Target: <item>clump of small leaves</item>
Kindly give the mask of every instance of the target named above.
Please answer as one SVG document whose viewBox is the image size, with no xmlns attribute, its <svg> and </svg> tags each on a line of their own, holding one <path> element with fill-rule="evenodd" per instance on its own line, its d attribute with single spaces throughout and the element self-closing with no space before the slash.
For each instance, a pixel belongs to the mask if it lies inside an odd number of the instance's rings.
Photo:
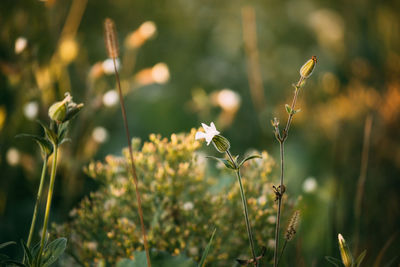
<svg viewBox="0 0 400 267">
<path fill-rule="evenodd" d="M 209 166 L 200 153 L 200 142 L 194 139 L 196 131 L 194 128 L 189 134 L 172 134 L 169 140 L 153 133 L 148 140 L 141 145 L 139 139 L 133 139 L 132 145 L 138 176 L 143 177 L 138 189 L 142 194 L 145 226 L 149 229 L 147 235 L 150 246 L 159 251 L 166 251 L 174 256 L 183 254 L 199 262 L 210 238 L 210 233 L 217 228 L 207 259 L 207 266 L 225 266 L 234 264 L 234 258 L 246 256 L 245 252 L 248 247 L 248 237 L 246 232 L 239 230 L 234 236 L 231 229 L 243 229 L 243 215 L 240 191 L 229 171 L 222 165 L 216 170 L 213 164 Z M 104 162 L 92 162 L 86 169 L 87 174 L 100 184 L 98 190 L 83 200 L 77 208 L 71 211 L 71 222 L 62 225 L 54 226 L 54 231 L 60 236 L 70 236 L 68 251 L 81 265 L 88 266 L 98 263 L 112 265 L 122 259 L 132 259 L 137 252 L 143 250 L 143 244 L 134 186 L 128 181 L 129 173 L 126 165 L 130 157 L 126 147 L 121 156 L 107 156 Z M 254 152 L 263 158 L 244 162 L 241 168 L 246 177 L 245 182 L 249 217 L 254 219 L 252 226 L 257 233 L 254 237 L 256 242 L 261 243 L 273 238 L 274 221 L 273 198 L 268 192 L 272 185 L 269 177 L 274 163 L 267 152 Z"/>
</svg>

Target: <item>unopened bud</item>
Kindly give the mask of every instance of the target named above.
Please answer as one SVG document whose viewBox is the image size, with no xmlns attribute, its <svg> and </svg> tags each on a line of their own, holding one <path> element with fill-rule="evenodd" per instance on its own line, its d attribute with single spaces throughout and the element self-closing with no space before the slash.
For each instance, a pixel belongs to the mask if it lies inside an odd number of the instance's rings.
<svg viewBox="0 0 400 267">
<path fill-rule="evenodd" d="M 353 258 L 350 251 L 349 247 L 347 245 L 345 240 L 341 234 L 338 234 L 338 238 L 340 253 L 341 254 L 342 262 L 343 263 L 345 267 L 349 267 L 352 266 L 353 262 Z"/>
<path fill-rule="evenodd" d="M 54 103 L 49 109 L 48 114 L 49 116 L 53 121 L 60 122 L 64 121 L 67 111 L 67 105 L 65 101 L 63 101 L 65 100 Z"/>
<path fill-rule="evenodd" d="M 212 139 L 214 146 L 217 150 L 218 152 L 223 153 L 224 153 L 230 149 L 230 142 L 224 137 L 220 135 L 215 135 Z"/>
<path fill-rule="evenodd" d="M 301 77 L 305 79 L 309 77 L 312 73 L 314 69 L 317 62 L 317 60 L 316 56 L 312 56 L 312 58 L 310 59 L 301 67 L 300 72 Z"/>
</svg>

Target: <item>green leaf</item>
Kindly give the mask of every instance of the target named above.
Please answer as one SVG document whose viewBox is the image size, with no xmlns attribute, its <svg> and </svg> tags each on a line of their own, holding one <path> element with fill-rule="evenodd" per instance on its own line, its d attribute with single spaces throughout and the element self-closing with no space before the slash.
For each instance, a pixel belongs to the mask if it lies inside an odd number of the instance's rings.
<svg viewBox="0 0 400 267">
<path fill-rule="evenodd" d="M 24 252 L 24 259 L 28 258 L 27 259 L 28 261 L 28 265 L 32 265 L 33 259 L 31 252 L 23 240 L 21 238 L 21 242 Z"/>
<path fill-rule="evenodd" d="M 4 248 L 10 245 L 14 245 L 17 243 L 13 241 L 7 241 L 9 242 L 1 243 L 0 245 L 0 249 Z"/>
<path fill-rule="evenodd" d="M 198 267 L 202 267 L 205 266 L 205 262 L 208 254 L 211 247 L 212 242 L 215 234 L 216 232 L 216 228 L 215 228 L 209 241 L 209 242 L 206 247 L 199 264 Z"/>
<path fill-rule="evenodd" d="M 325 256 L 325 259 L 332 264 L 337 267 L 339 267 L 343 266 L 341 261 L 340 260 L 330 256 Z"/>
<path fill-rule="evenodd" d="M 12 264 L 15 265 L 23 267 L 27 267 L 25 264 L 18 262 L 14 260 L 6 260 L 8 261 L 4 261 L 5 266 L 12 266 Z"/>
<path fill-rule="evenodd" d="M 65 138 L 68 128 L 69 122 L 65 122 L 61 124 L 60 123 L 58 130 L 58 139 L 60 143 L 58 144 L 61 144 L 62 143 L 64 138 Z"/>
<path fill-rule="evenodd" d="M 55 144 L 57 143 L 57 136 L 55 132 L 48 127 L 42 122 L 39 120 L 36 121 L 41 125 L 45 132 L 45 134 L 49 141 Z"/>
<path fill-rule="evenodd" d="M 252 155 L 250 156 L 249 156 L 242 160 L 240 164 L 239 165 L 239 169 L 246 161 L 256 158 L 262 158 L 262 156 L 258 155 Z"/>
<path fill-rule="evenodd" d="M 192 259 L 188 258 L 183 255 L 173 256 L 166 252 L 160 251 L 151 251 L 150 253 L 151 263 L 152 267 L 195 267 L 196 263 Z M 121 260 L 117 263 L 116 267 L 140 267 L 147 266 L 146 254 L 145 251 L 135 251 L 134 254 L 134 260 L 126 259 Z"/>
<path fill-rule="evenodd" d="M 361 264 L 366 255 L 367 250 L 364 250 L 357 258 L 355 263 L 356 267 L 359 267 Z"/>
<path fill-rule="evenodd" d="M 48 244 L 48 245 L 45 249 L 43 255 L 42 262 L 42 266 L 45 267 L 49 266 L 53 263 L 62 255 L 66 248 L 67 240 L 66 238 L 59 238 Z"/>
<path fill-rule="evenodd" d="M 215 160 L 223 163 L 227 168 L 231 169 L 236 170 L 235 166 L 232 163 L 232 162 L 223 158 L 219 158 L 211 156 L 206 156 L 206 158 L 214 159 Z"/>
<path fill-rule="evenodd" d="M 285 106 L 286 110 L 289 115 L 292 114 L 293 111 L 291 107 L 287 104 L 285 104 Z"/>
<path fill-rule="evenodd" d="M 52 154 L 53 148 L 53 147 L 50 141 L 43 137 L 37 135 L 25 134 L 19 134 L 15 137 L 18 138 L 23 138 L 25 137 L 30 138 L 37 142 L 43 154 L 48 157 L 49 156 Z"/>
</svg>

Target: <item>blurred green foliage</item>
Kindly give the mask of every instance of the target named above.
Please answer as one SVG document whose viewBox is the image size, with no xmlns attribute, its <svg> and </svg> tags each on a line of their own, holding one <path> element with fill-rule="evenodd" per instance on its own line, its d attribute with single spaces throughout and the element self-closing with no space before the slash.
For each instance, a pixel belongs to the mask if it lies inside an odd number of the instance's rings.
<svg viewBox="0 0 400 267">
<path fill-rule="evenodd" d="M 5 0 L 0 3 L 0 167 L 0 242 L 26 238 L 40 172 L 40 152 L 28 141 L 14 139 L 18 133 L 42 134 L 34 119 L 47 120 L 48 106 L 70 91 L 76 101 L 85 103 L 85 108 L 69 134 L 73 141 L 62 149 L 52 221 L 65 222 L 68 213 L 82 198 L 101 186 L 85 175 L 82 170 L 92 159 L 102 159 L 108 154 L 119 154 L 124 144 L 123 129 L 118 107 L 104 104 L 104 95 L 115 87 L 114 80 L 103 64 L 106 57 L 103 41 L 102 24 L 106 17 L 114 18 L 117 26 L 121 48 L 121 76 L 126 93 L 130 123 L 134 135 L 144 139 L 151 133 L 169 134 L 186 131 L 201 122 L 214 121 L 234 145 L 232 153 L 240 154 L 249 147 L 268 150 L 275 158 L 279 151 L 269 123 L 275 115 L 284 122 L 285 114 L 284 104 L 289 102 L 292 96 L 291 83 L 297 81 L 299 67 L 314 54 L 318 59 L 317 67 L 300 96 L 298 107 L 302 109 L 295 119 L 286 147 L 287 190 L 290 196 L 300 196 L 302 220 L 297 238 L 288 248 L 286 264 L 326 266 L 325 255 L 339 256 L 336 241 L 337 232 L 341 232 L 354 250 L 368 250 L 364 263 L 369 267 L 380 258 L 382 264 L 394 259 L 400 247 L 400 242 L 395 234 L 400 224 L 400 143 L 398 137 L 400 133 L 400 46 L 399 21 L 400 5 L 398 1 L 326 1 L 308 0 L 277 2 L 269 1 L 185 1 L 181 0 L 157 1 L 138 0 L 100 1 L 17 1 Z M 243 33 L 252 29 L 244 27 L 243 6 L 254 7 L 258 49 L 256 53 L 263 85 L 264 104 L 258 108 L 248 80 L 248 72 L 255 72 L 248 65 L 250 54 L 245 52 Z M 360 170 L 365 118 L 369 115 L 373 118 L 366 178 L 361 214 L 357 218 L 354 206 Z M 147 40 L 137 39 L 131 44 L 124 40 L 134 34 L 145 21 L 153 21 L 157 28 L 156 34 Z M 239 106 L 228 108 L 220 94 L 223 88 L 229 88 L 239 96 Z M 156 71 L 153 67 L 161 61 L 168 65 L 167 73 L 164 65 Z M 153 73 L 164 74 L 164 80 Z M 306 187 L 305 180 L 315 186 Z"/>
</svg>

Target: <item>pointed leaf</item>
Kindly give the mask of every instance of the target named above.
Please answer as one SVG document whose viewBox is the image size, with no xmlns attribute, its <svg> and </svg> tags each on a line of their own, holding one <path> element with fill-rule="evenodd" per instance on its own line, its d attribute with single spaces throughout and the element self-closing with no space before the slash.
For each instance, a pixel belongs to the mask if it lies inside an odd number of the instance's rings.
<svg viewBox="0 0 400 267">
<path fill-rule="evenodd" d="M 332 264 L 337 267 L 339 267 L 343 266 L 341 261 L 340 260 L 330 256 L 325 256 L 325 259 Z"/>
<path fill-rule="evenodd" d="M 69 138 L 63 138 L 59 143 L 59 145 L 61 145 L 65 143 L 70 142 L 71 144 L 72 140 Z"/>
<path fill-rule="evenodd" d="M 58 140 L 62 140 L 60 142 L 60 145 L 62 141 L 65 137 L 68 129 L 69 122 L 65 122 L 61 124 L 60 123 L 58 130 Z"/>
<path fill-rule="evenodd" d="M 24 259 L 27 258 L 28 260 L 28 265 L 31 265 L 33 261 L 32 262 L 33 258 L 31 252 L 23 240 L 21 238 L 21 242 L 24 252 Z"/>
<path fill-rule="evenodd" d="M 214 159 L 215 160 L 223 163 L 227 168 L 235 170 L 236 169 L 230 161 L 223 158 L 219 158 L 211 156 L 206 156 L 206 158 Z"/>
<path fill-rule="evenodd" d="M 242 161 L 239 165 L 239 169 L 246 161 L 256 158 L 262 158 L 262 156 L 258 155 L 252 155 L 250 156 L 249 156 L 242 160 Z"/>
<path fill-rule="evenodd" d="M 67 238 L 59 238 L 48 244 L 48 245 L 45 249 L 43 254 L 42 265 L 44 267 L 50 266 L 53 263 L 62 255 L 65 250 L 67 242 Z"/>
<path fill-rule="evenodd" d="M 33 139 L 39 146 L 42 152 L 45 156 L 49 156 L 52 154 L 53 148 L 52 143 L 51 145 L 50 141 L 43 137 L 37 135 L 25 134 L 19 134 L 15 137 L 18 138 L 23 138 L 25 137 Z"/>
<path fill-rule="evenodd" d="M 292 114 L 293 111 L 291 107 L 287 104 L 285 104 L 285 108 L 286 110 L 289 115 Z"/>
<path fill-rule="evenodd" d="M 57 143 L 57 136 L 55 132 L 48 127 L 42 122 L 40 120 L 36 121 L 41 125 L 45 132 L 46 137 L 50 140 L 48 141 L 50 141 L 55 144 Z"/>
<path fill-rule="evenodd" d="M 0 249 L 4 248 L 10 245 L 14 245 L 17 243 L 13 241 L 7 241 L 9 242 L 1 243 L 0 245 Z"/>
<path fill-rule="evenodd" d="M 356 267 L 359 267 L 361 264 L 363 260 L 366 255 L 367 250 L 364 250 L 357 258 L 355 263 Z"/>
<path fill-rule="evenodd" d="M 209 242 L 206 247 L 199 264 L 198 267 L 202 267 L 205 266 L 205 262 L 208 254 L 211 247 L 214 236 L 216 232 L 216 228 L 215 228 L 209 241 Z"/>
</svg>

